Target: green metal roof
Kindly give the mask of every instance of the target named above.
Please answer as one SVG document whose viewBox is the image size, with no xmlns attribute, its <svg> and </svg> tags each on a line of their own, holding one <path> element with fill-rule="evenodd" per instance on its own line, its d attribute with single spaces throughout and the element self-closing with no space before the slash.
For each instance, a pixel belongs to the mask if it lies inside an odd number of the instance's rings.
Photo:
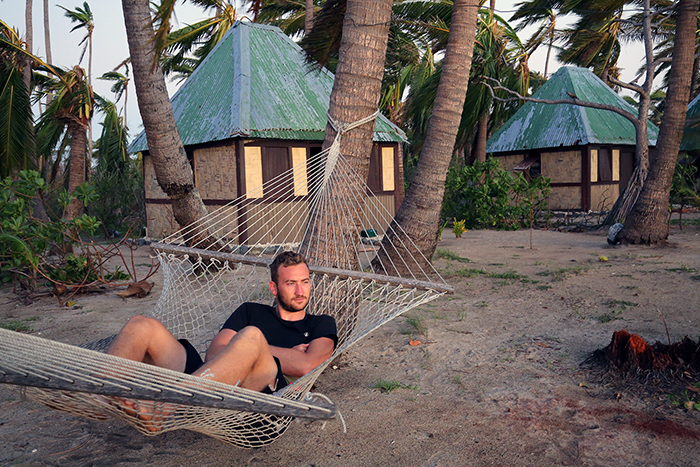
<svg viewBox="0 0 700 467">
<path fill-rule="evenodd" d="M 680 149 L 682 151 L 692 151 L 700 149 L 700 95 L 691 101 L 688 106 L 684 131 Z"/>
<path fill-rule="evenodd" d="M 571 104 L 547 104 L 527 102 L 487 141 L 487 152 L 494 153 L 595 144 L 635 145 L 635 129 L 630 121 L 618 114 L 610 111 L 588 108 Z M 610 104 L 637 114 L 637 110 L 625 101 L 608 86 L 588 69 L 575 67 L 561 67 L 532 97 L 543 99 L 568 99 L 570 93 L 575 94 L 580 101 Z M 649 144 L 653 146 L 658 136 L 658 128 L 649 121 L 648 130 Z"/>
<path fill-rule="evenodd" d="M 259 24 L 237 22 L 227 33 L 203 62 L 172 97 L 171 102 L 182 141 L 185 146 L 229 139 L 234 137 L 320 141 L 324 139 L 327 111 L 335 75 L 324 69 L 320 70 L 307 64 L 302 49 L 278 28 Z M 406 140 L 404 132 L 381 114 L 376 123 L 374 141 L 401 142 Z M 129 151 L 136 152 L 148 149 L 145 133 L 141 132 L 130 146 Z"/>
</svg>

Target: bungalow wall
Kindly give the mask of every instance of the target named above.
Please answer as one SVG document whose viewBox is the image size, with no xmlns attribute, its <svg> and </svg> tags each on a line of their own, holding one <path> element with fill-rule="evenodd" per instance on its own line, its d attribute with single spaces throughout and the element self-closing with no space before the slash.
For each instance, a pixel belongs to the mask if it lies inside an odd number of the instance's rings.
<svg viewBox="0 0 700 467">
<path fill-rule="evenodd" d="M 244 212 L 223 206 L 245 193 L 247 187 L 253 188 L 276 177 L 290 168 L 305 162 L 310 156 L 320 152 L 320 144 L 316 142 L 301 142 L 258 140 L 229 140 L 227 142 L 187 149 L 195 177 L 195 184 L 209 212 L 221 209 L 221 215 L 211 220 L 210 228 L 222 232 L 237 232 L 238 228 L 246 228 L 249 235 L 244 243 L 278 243 L 282 232 L 264 230 L 255 228 L 271 219 L 281 226 L 293 224 L 288 219 L 308 216 L 308 172 L 299 171 L 289 180 L 283 181 L 273 190 L 246 193 L 252 202 Z M 381 143 L 374 145 L 370 161 L 370 172 L 368 184 L 375 196 L 367 199 L 372 214 L 361 220 L 364 226 L 382 233 L 391 221 L 403 198 L 403 171 L 401 150 L 397 143 Z M 151 156 L 144 154 L 144 176 L 148 235 L 154 238 L 162 238 L 180 229 L 174 219 L 169 199 L 157 184 Z M 291 194 L 293 189 L 294 200 L 282 202 L 276 200 Z M 298 242 L 302 240 L 303 232 L 299 228 L 294 234 Z"/>
<path fill-rule="evenodd" d="M 601 211 L 610 209 L 619 196 L 621 187 L 625 187 L 632 173 L 634 161 L 634 149 L 630 147 L 596 146 L 583 146 L 585 147 L 567 148 L 559 150 L 525 152 L 521 154 L 494 154 L 503 169 L 511 170 L 526 159 L 539 156 L 540 174 L 551 179 L 552 192 L 549 199 L 549 208 L 557 210 L 590 210 Z"/>
</svg>

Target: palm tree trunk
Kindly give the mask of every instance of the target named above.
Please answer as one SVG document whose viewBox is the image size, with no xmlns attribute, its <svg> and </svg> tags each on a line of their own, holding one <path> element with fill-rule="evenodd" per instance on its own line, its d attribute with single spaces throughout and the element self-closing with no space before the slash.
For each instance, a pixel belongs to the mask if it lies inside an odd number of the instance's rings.
<svg viewBox="0 0 700 467">
<path fill-rule="evenodd" d="M 313 9 L 314 5 L 313 0 L 306 0 L 305 9 L 305 35 L 308 36 L 312 30 L 313 24 Z"/>
<path fill-rule="evenodd" d="M 442 206 L 447 172 L 453 152 L 467 90 L 474 44 L 479 3 L 475 0 L 455 0 L 443 68 L 426 139 L 414 176 L 406 196 L 398 211 L 392 224 L 393 228 L 400 227 L 412 239 L 427 258 L 431 258 L 435 250 L 438 240 L 441 209 L 435 207 Z M 377 256 L 385 264 L 392 264 L 384 258 L 391 257 L 395 265 L 403 264 L 398 258 L 408 253 L 394 250 L 388 251 L 382 248 Z M 394 239 L 393 245 L 402 244 Z M 378 265 L 380 261 L 376 260 L 373 264 Z"/>
<path fill-rule="evenodd" d="M 488 111 L 479 119 L 477 130 L 475 150 L 475 160 L 481 162 L 485 162 L 486 158 L 487 133 L 488 131 L 488 116 L 489 118 Z"/>
<path fill-rule="evenodd" d="M 78 122 L 72 121 L 68 125 L 68 131 L 71 136 L 71 146 L 69 160 L 69 169 L 68 194 L 74 194 L 76 188 L 85 182 L 86 162 L 86 136 L 85 127 Z M 74 197 L 69 204 L 64 210 L 62 217 L 65 220 L 71 220 L 81 215 L 83 202 Z"/>
<path fill-rule="evenodd" d="M 157 65 L 152 43 L 154 35 L 152 27 L 148 0 L 122 0 L 123 9 L 134 79 L 139 107 L 146 133 L 150 155 L 152 156 L 156 177 L 160 187 L 170 198 L 175 219 L 182 228 L 191 224 L 207 214 L 206 209 L 200 196 L 194 185 L 193 173 L 177 129 L 164 78 L 161 69 Z"/>
<path fill-rule="evenodd" d="M 26 37 L 25 39 L 27 52 L 33 53 L 33 0 L 26 0 L 25 9 L 25 19 Z M 31 94 L 31 81 L 32 71 L 30 63 L 27 61 L 24 67 L 24 81 L 27 89 Z"/>
<path fill-rule="evenodd" d="M 377 112 L 380 95 L 391 14 L 392 0 L 348 0 L 344 19 L 338 66 L 330 98 L 329 116 L 339 124 L 356 122 Z M 338 207 L 325 206 L 310 213 L 310 226 L 303 241 L 302 251 L 315 260 L 318 265 L 354 269 L 354 259 L 343 249 L 344 241 L 355 243 L 350 226 L 338 226 L 337 219 L 344 217 L 332 211 Z M 373 120 L 353 130 L 343 137 L 340 151 L 363 180 L 367 180 L 369 171 L 369 157 L 372 150 L 375 121 Z M 340 176 L 338 184 L 333 184 L 328 188 L 339 206 L 344 206 L 349 187 L 343 186 L 343 179 L 350 181 L 349 177 Z M 329 148 L 337 131 L 327 124 L 323 149 Z"/>
<path fill-rule="evenodd" d="M 46 54 L 46 63 L 52 64 L 52 56 L 51 43 L 50 28 L 49 5 L 49 0 L 43 0 L 43 12 L 44 34 Z M 46 103 L 47 105 L 52 101 L 52 97 L 49 93 L 46 97 Z"/>
<path fill-rule="evenodd" d="M 669 83 L 664 115 L 656 147 L 650 156 L 648 175 L 638 199 L 625 223 L 621 236 L 622 242 L 653 244 L 666 241 L 669 231 L 668 220 L 669 194 L 685 121 L 687 105 L 691 87 L 697 14 L 700 4 L 700 0 L 681 0 L 677 7 L 678 16 L 671 69 L 669 75 Z"/>
</svg>

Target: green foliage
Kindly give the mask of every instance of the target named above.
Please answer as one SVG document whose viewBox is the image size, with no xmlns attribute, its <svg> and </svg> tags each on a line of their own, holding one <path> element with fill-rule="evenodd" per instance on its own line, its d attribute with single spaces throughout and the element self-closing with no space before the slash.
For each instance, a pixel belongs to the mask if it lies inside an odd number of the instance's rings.
<svg viewBox="0 0 700 467">
<path fill-rule="evenodd" d="M 467 228 L 517 229 L 522 226 L 530 226 L 538 212 L 547 209 L 546 200 L 551 192 L 548 178 L 538 177 L 529 183 L 521 173 L 513 177 L 510 172 L 503 170 L 495 159 L 490 158 L 483 162 L 478 162 L 460 169 L 451 168 L 447 176 L 446 189 L 443 205 L 443 218 L 463 218 Z"/>
<path fill-rule="evenodd" d="M 126 231 L 130 229 L 136 232 L 140 231 L 140 227 L 143 223 L 143 178 L 140 161 L 128 156 L 127 151 L 126 131 L 122 123 L 122 119 L 117 114 L 114 104 L 102 101 L 101 106 L 105 111 L 105 117 L 102 134 L 97 143 L 97 164 L 92 181 L 95 187 L 95 193 L 100 197 L 91 201 L 90 211 L 102 220 L 106 229 L 110 231 Z"/>
<path fill-rule="evenodd" d="M 670 195 L 670 203 L 680 205 L 681 210 L 686 206 L 690 205 L 700 208 L 700 198 L 697 193 L 695 183 L 697 168 L 691 164 L 679 162 L 676 165 L 672 180 Z"/>
<path fill-rule="evenodd" d="M 379 379 L 381 380 L 376 381 L 373 388 L 378 389 L 382 392 L 386 393 L 391 392 L 397 389 L 410 389 L 414 390 L 418 387 L 414 385 L 406 385 L 395 380 L 385 380 Z"/>
<path fill-rule="evenodd" d="M 4 282 L 17 281 L 25 288 L 34 289 L 38 279 L 43 278 L 57 285 L 80 286 L 97 281 L 123 280 L 129 277 L 117 268 L 108 272 L 104 266 L 106 258 L 105 251 L 92 241 L 84 241 L 83 237 L 93 235 L 102 223 L 97 218 L 84 214 L 69 221 L 58 220 L 45 222 L 32 217 L 33 203 L 42 194 L 45 184 L 37 171 L 19 171 L 17 181 L 8 177 L 0 182 L 0 279 Z M 94 189 L 85 184 L 77 195 L 84 203 L 95 198 Z M 71 196 L 63 195 L 63 201 L 70 201 Z"/>
</svg>

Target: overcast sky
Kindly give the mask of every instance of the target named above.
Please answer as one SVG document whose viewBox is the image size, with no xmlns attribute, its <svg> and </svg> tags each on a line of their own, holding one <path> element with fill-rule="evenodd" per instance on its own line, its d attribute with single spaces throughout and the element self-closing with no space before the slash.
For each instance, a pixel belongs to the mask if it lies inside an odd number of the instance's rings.
<svg viewBox="0 0 700 467">
<path fill-rule="evenodd" d="M 95 92 L 111 100 L 115 97 L 110 90 L 111 82 L 97 79 L 102 74 L 113 69 L 128 57 L 128 48 L 120 0 L 93 0 L 88 2 L 93 12 L 95 27 L 93 35 L 93 85 Z M 82 7 L 83 1 L 69 0 L 62 1 L 50 0 L 50 17 L 52 60 L 54 64 L 67 68 L 73 67 L 79 61 L 82 48 L 79 44 L 85 34 L 84 28 L 69 32 L 75 26 L 64 15 L 64 11 L 58 5 L 74 10 L 78 6 Z M 9 25 L 18 29 L 22 38 L 25 36 L 25 0 L 1 0 L 0 5 L 0 18 Z M 43 2 L 35 0 L 33 8 L 33 53 L 44 59 L 46 54 L 43 26 Z M 619 66 L 623 68 L 623 80 L 631 80 L 641 61 L 641 47 L 626 49 L 620 62 Z M 176 28 L 193 23 L 209 16 L 200 9 L 180 3 L 176 9 L 177 21 Z M 132 138 L 142 130 L 141 121 L 136 101 L 134 87 L 130 85 L 127 110 L 128 124 Z M 544 68 L 545 52 L 541 50 L 531 57 L 529 64 L 531 69 L 542 72 Z M 505 19 L 509 19 L 513 11 L 514 0 L 502 1 L 497 2 L 497 10 Z M 548 70 L 552 74 L 560 66 L 553 57 Z M 92 134 L 95 139 L 99 136 L 101 129 L 97 124 Z M 527 31 L 520 35 L 523 42 L 528 38 L 532 31 Z M 87 70 L 87 55 L 82 59 L 81 66 Z M 171 95 L 177 89 L 175 84 L 169 83 Z"/>
</svg>

